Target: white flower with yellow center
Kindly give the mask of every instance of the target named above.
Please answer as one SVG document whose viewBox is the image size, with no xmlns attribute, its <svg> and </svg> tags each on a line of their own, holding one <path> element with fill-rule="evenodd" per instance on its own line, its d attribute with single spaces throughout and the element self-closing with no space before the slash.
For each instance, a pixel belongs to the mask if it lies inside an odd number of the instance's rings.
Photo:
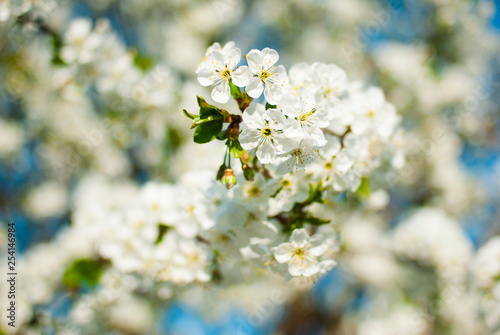
<svg viewBox="0 0 500 335">
<path fill-rule="evenodd" d="M 243 114 L 243 122 L 241 126 L 242 131 L 239 137 L 240 144 L 246 150 L 257 148 L 256 156 L 262 164 L 267 164 L 274 163 L 277 154 L 285 153 L 291 150 L 295 147 L 294 141 L 284 135 L 283 128 L 286 121 L 285 116 L 279 111 L 275 109 L 268 109 L 267 111 L 263 105 L 255 103 L 250 105 Z"/>
<path fill-rule="evenodd" d="M 327 251 L 327 247 L 324 243 L 324 239 L 322 235 L 317 234 L 311 237 L 308 234 L 305 229 L 295 229 L 290 238 L 290 242 L 286 242 L 281 244 L 277 247 L 271 249 L 276 260 L 280 263 L 288 263 L 288 271 L 293 276 L 304 276 L 308 277 L 314 275 L 320 271 L 321 267 L 318 258 Z"/>
<path fill-rule="evenodd" d="M 302 139 L 296 148 L 286 154 L 285 154 L 288 158 L 278 165 L 276 172 L 279 175 L 283 175 L 293 171 L 297 172 L 301 171 L 305 171 L 306 166 L 307 166 L 314 161 L 319 157 L 319 152 L 315 145 L 314 141 L 310 139 Z"/>
<path fill-rule="evenodd" d="M 270 104 L 275 105 L 279 102 L 284 92 L 285 88 L 288 83 L 288 79 L 285 67 L 282 65 L 274 66 L 279 59 L 279 56 L 275 49 L 265 48 L 261 51 L 254 49 L 249 52 L 246 56 L 247 63 L 251 71 L 255 76 L 249 80 L 246 91 L 249 96 L 253 98 L 259 98 L 264 90 L 264 97 Z"/>
<path fill-rule="evenodd" d="M 197 71 L 196 71 L 199 83 L 204 86 L 214 86 L 211 95 L 213 100 L 220 103 L 228 103 L 230 96 L 230 90 L 229 81 L 240 87 L 247 86 L 249 79 L 253 76 L 247 66 L 240 66 L 235 70 L 236 65 L 241 61 L 241 53 L 240 49 L 227 45 L 222 49 L 215 48 L 204 58 Z"/>
<path fill-rule="evenodd" d="M 316 100 L 325 99 L 331 101 L 338 101 L 339 97 L 343 94 L 347 86 L 347 77 L 345 71 L 336 65 L 334 64 L 326 64 L 319 62 L 317 62 L 311 65 L 315 84 L 320 87 L 316 93 Z"/>
<path fill-rule="evenodd" d="M 298 96 L 290 94 L 285 95 L 278 107 L 282 110 L 284 114 L 288 116 L 287 124 L 284 130 L 287 137 L 299 139 L 309 139 L 313 140 L 316 146 L 322 146 L 326 144 L 326 141 L 322 129 L 330 124 L 327 118 L 327 112 L 323 109 L 321 105 L 317 103 L 312 92 L 305 90 L 301 90 Z"/>
</svg>

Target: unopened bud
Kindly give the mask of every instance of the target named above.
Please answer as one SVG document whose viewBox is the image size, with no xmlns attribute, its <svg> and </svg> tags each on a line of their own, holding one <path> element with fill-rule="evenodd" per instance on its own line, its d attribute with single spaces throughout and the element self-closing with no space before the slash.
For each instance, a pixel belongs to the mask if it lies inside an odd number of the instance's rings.
<svg viewBox="0 0 500 335">
<path fill-rule="evenodd" d="M 222 178 L 222 183 L 227 187 L 225 188 L 230 189 L 237 184 L 237 182 L 236 178 L 232 169 L 227 168 L 227 169 L 224 170 L 224 174 Z"/>
</svg>

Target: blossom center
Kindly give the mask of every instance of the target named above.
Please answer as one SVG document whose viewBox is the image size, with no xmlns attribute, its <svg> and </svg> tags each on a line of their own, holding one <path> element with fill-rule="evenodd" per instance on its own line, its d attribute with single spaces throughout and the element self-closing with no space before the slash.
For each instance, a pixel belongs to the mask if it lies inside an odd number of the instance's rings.
<svg viewBox="0 0 500 335">
<path fill-rule="evenodd" d="M 263 129 L 262 130 L 262 135 L 266 136 L 266 137 L 271 135 L 272 133 L 272 132 L 271 128 L 267 127 Z"/>
<path fill-rule="evenodd" d="M 222 71 L 221 75 L 223 79 L 228 80 L 231 76 L 231 70 L 227 68 Z"/>
<path fill-rule="evenodd" d="M 260 189 L 257 187 L 253 187 L 248 190 L 248 195 L 251 197 L 255 197 L 259 195 L 260 193 Z"/>
<path fill-rule="evenodd" d="M 303 259 L 304 257 L 304 250 L 301 248 L 299 248 L 295 250 L 294 255 L 295 256 L 297 256 Z"/>
<path fill-rule="evenodd" d="M 300 117 L 300 121 L 302 122 L 306 122 L 309 118 L 311 116 L 316 112 L 316 108 L 313 108 L 312 110 L 307 113 L 302 114 Z"/>
<path fill-rule="evenodd" d="M 259 76 L 262 80 L 264 80 L 268 78 L 272 75 L 272 72 L 270 72 L 266 70 L 262 70 L 262 71 Z"/>
</svg>

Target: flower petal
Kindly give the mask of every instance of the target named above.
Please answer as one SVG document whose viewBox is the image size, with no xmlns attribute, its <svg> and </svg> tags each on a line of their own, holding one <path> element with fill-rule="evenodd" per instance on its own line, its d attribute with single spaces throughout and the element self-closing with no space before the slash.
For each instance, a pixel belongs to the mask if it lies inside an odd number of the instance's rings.
<svg viewBox="0 0 500 335">
<path fill-rule="evenodd" d="M 253 74 L 256 74 L 262 70 L 262 63 L 261 53 L 260 51 L 256 49 L 252 49 L 246 56 L 247 63 L 249 67 Z"/>
<path fill-rule="evenodd" d="M 264 88 L 262 81 L 258 77 L 254 77 L 249 80 L 248 85 L 247 85 L 245 90 L 248 95 L 253 98 L 257 98 L 261 95 Z"/>
<path fill-rule="evenodd" d="M 278 85 L 279 84 L 271 84 L 267 83 L 265 86 L 264 93 L 265 98 L 269 103 L 273 105 L 277 105 L 280 101 L 282 96 L 283 96 L 283 87 Z"/>
<path fill-rule="evenodd" d="M 309 239 L 310 238 L 309 235 L 305 229 L 297 229 L 293 231 L 291 236 L 290 239 L 291 243 L 295 246 L 302 246 L 306 244 L 306 243 Z"/>
<path fill-rule="evenodd" d="M 223 51 L 222 55 L 225 63 L 229 69 L 234 69 L 241 59 L 241 52 L 239 48 L 230 48 L 228 49 Z"/>
<path fill-rule="evenodd" d="M 219 84 L 215 85 L 212 91 L 211 95 L 213 100 L 220 103 L 226 103 L 229 101 L 230 95 L 230 89 L 229 85 L 227 81 L 221 81 Z"/>
<path fill-rule="evenodd" d="M 216 74 L 212 69 L 208 68 L 204 67 L 206 68 L 201 68 L 196 72 L 198 81 L 202 86 L 208 86 L 213 85 L 213 84 L 216 80 Z"/>
<path fill-rule="evenodd" d="M 262 105 L 258 103 L 251 103 L 245 110 L 243 114 L 243 121 L 246 125 L 247 127 L 255 129 L 256 128 L 262 128 L 265 124 L 265 122 L 263 118 L 263 114 L 265 113 L 265 107 Z"/>
<path fill-rule="evenodd" d="M 276 170 L 276 173 L 279 175 L 283 175 L 287 174 L 292 171 L 292 170 L 295 166 L 295 161 L 294 157 L 291 156 L 281 163 L 279 165 Z"/>
<path fill-rule="evenodd" d="M 277 51 L 266 47 L 261 52 L 262 65 L 263 65 L 265 69 L 267 69 L 273 66 L 279 59 L 279 55 Z"/>
<path fill-rule="evenodd" d="M 276 247 L 271 249 L 273 253 L 275 258 L 279 263 L 283 263 L 287 262 L 291 260 L 293 255 L 293 249 L 289 243 L 283 243 Z"/>
<path fill-rule="evenodd" d="M 232 81 L 236 86 L 243 87 L 247 86 L 249 82 L 252 77 L 252 74 L 248 66 L 241 66 L 235 70 L 232 75 Z"/>
<path fill-rule="evenodd" d="M 249 150 L 258 146 L 261 138 L 260 133 L 260 132 L 251 128 L 244 128 L 242 132 L 241 132 L 239 136 L 239 140 L 241 145 L 245 150 Z"/>
<path fill-rule="evenodd" d="M 276 151 L 273 145 L 268 141 L 266 141 L 260 145 L 257 151 L 257 157 L 262 164 L 270 164 L 274 163 L 276 155 Z"/>
</svg>

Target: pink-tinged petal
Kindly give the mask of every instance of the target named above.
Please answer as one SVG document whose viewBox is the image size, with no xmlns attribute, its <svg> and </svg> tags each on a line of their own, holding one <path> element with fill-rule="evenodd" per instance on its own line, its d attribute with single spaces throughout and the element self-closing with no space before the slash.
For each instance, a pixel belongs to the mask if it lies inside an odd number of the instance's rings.
<svg viewBox="0 0 500 335">
<path fill-rule="evenodd" d="M 262 64 L 266 70 L 267 69 L 273 66 L 279 59 L 279 55 L 277 51 L 266 47 L 261 51 Z"/>
<path fill-rule="evenodd" d="M 199 83 L 203 86 L 208 86 L 213 85 L 213 84 L 218 78 L 217 74 L 210 68 L 201 68 L 196 72 L 197 74 L 197 78 Z"/>
<path fill-rule="evenodd" d="M 262 70 L 262 63 L 261 52 L 256 49 L 252 49 L 246 56 L 247 63 L 249 67 L 253 74 L 256 74 Z"/>
<path fill-rule="evenodd" d="M 264 87 L 261 80 L 257 77 L 254 77 L 249 80 L 248 85 L 247 85 L 245 90 L 248 95 L 253 98 L 258 98 L 262 94 Z"/>
<path fill-rule="evenodd" d="M 228 49 L 223 51 L 222 55 L 225 63 L 229 69 L 234 69 L 241 59 L 241 53 L 240 49 L 236 48 L 230 48 Z"/>
<path fill-rule="evenodd" d="M 265 113 L 265 107 L 262 105 L 258 103 L 251 103 L 245 110 L 243 114 L 243 121 L 246 125 L 247 127 L 255 129 L 256 128 L 262 128 L 265 124 L 265 120 L 264 122 L 263 116 Z"/>
<path fill-rule="evenodd" d="M 289 243 L 283 243 L 276 247 L 271 249 L 273 253 L 275 258 L 279 263 L 283 263 L 287 262 L 291 260 L 293 255 L 293 249 Z"/>
<path fill-rule="evenodd" d="M 212 91 L 211 95 L 213 100 L 220 103 L 226 103 L 229 101 L 230 95 L 230 89 L 229 85 L 227 81 L 221 81 L 219 84 L 215 85 Z"/>
<path fill-rule="evenodd" d="M 282 86 L 280 86 L 273 84 L 271 85 L 267 84 L 265 85 L 264 94 L 265 98 L 269 103 L 273 105 L 277 105 L 280 101 L 284 91 Z"/>
<path fill-rule="evenodd" d="M 267 141 L 260 145 L 257 151 L 257 157 L 262 164 L 270 164 L 274 163 L 276 155 L 276 151 L 273 145 Z"/>
<path fill-rule="evenodd" d="M 258 146 L 261 136 L 260 132 L 256 130 L 249 128 L 244 128 L 240 134 L 239 136 L 239 140 L 241 145 L 245 150 L 249 150 Z"/>
<path fill-rule="evenodd" d="M 236 86 L 243 87 L 247 86 L 250 80 L 253 76 L 248 66 L 241 66 L 235 70 L 232 75 L 232 81 Z"/>
</svg>

